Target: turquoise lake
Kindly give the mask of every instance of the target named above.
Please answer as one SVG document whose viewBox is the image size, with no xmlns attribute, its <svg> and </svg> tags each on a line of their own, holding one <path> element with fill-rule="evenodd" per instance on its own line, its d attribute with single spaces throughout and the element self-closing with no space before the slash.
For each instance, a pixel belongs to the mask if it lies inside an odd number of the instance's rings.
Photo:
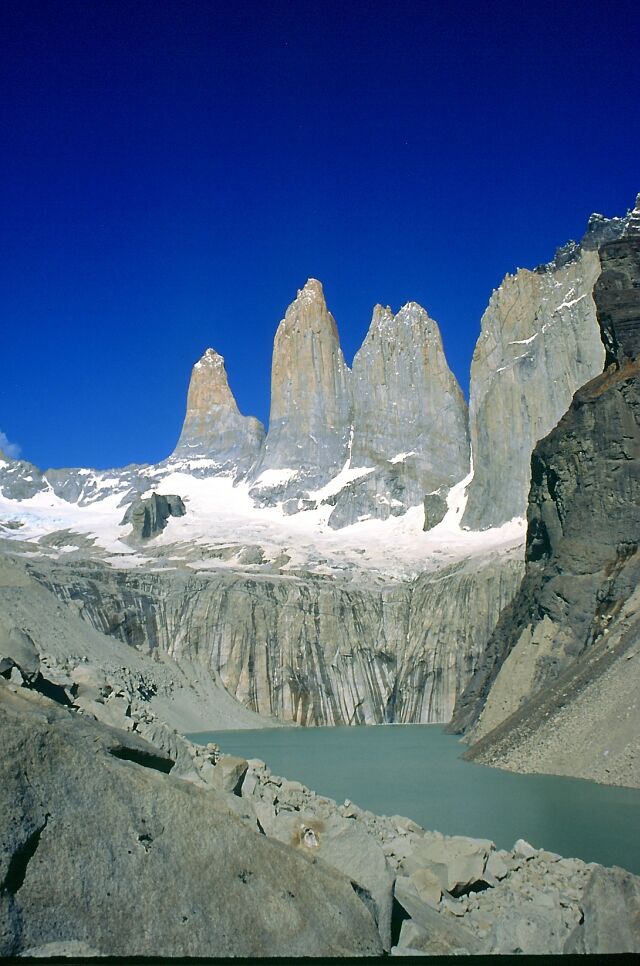
<svg viewBox="0 0 640 966">
<path fill-rule="evenodd" d="M 197 733 L 187 736 L 198 743 L 217 742 L 225 753 L 264 760 L 274 774 L 299 781 L 319 793 L 341 802 L 347 799 L 378 814 L 408 816 L 426 829 L 436 829 L 445 834 L 459 834 L 491 838 L 499 848 L 509 848 L 521 837 L 537 847 L 607 865 L 618 865 L 640 875 L 640 790 L 605 786 L 577 779 L 542 775 L 519 775 L 461 760 L 463 749 L 457 737 L 445 733 L 441 725 L 394 725 L 371 727 L 285 728 Z"/>
</svg>

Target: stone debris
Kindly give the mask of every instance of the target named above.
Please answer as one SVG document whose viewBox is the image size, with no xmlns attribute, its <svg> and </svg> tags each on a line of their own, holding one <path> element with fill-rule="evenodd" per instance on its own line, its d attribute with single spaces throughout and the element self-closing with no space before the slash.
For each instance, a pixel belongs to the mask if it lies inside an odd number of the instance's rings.
<svg viewBox="0 0 640 966">
<path fill-rule="evenodd" d="M 23 670 L 16 662 L 4 670 L 5 681 L 18 668 L 21 680 L 3 685 L 14 694 L 25 694 L 80 723 L 107 730 L 95 733 L 112 756 L 167 772 L 175 779 L 216 796 L 249 830 L 292 848 L 317 867 L 347 878 L 375 922 L 382 948 L 395 954 L 487 954 L 640 951 L 640 879 L 627 872 L 564 858 L 519 839 L 509 851 L 496 849 L 491 841 L 424 830 L 409 818 L 376 815 L 347 800 L 340 805 L 294 781 L 273 774 L 263 761 L 227 755 L 214 743 L 200 747 L 166 726 L 149 708 L 150 684 L 124 667 L 119 673 L 104 672 L 85 661 L 69 661 L 69 667 L 49 656 L 40 655 L 38 676 L 34 677 L 34 653 L 25 645 Z M 66 699 L 66 708 L 34 692 L 44 671 Z M 125 730 L 113 726 L 116 708 L 122 716 Z M 393 926 L 394 909 L 401 910 L 402 929 Z"/>
</svg>

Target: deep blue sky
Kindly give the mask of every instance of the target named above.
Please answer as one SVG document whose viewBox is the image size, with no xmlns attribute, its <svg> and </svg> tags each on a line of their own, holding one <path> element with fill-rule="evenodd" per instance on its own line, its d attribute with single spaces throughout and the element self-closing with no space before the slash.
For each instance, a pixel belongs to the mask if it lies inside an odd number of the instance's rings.
<svg viewBox="0 0 640 966">
<path fill-rule="evenodd" d="M 640 19 L 637 2 L 417 2 L 185 0 L 88 0 L 84 2 L 0 0 L 0 312 L 2 339 L 0 430 L 38 465 L 112 465 L 160 459 L 170 452 L 180 431 L 190 367 L 209 344 L 223 354 L 241 410 L 267 420 L 272 339 L 286 306 L 309 275 L 322 279 L 349 363 L 366 332 L 374 303 L 421 302 L 441 325 L 448 358 L 466 392 L 469 364 L 483 308 L 506 272 L 548 260 L 558 245 L 583 233 L 589 213 L 624 214 L 640 189 Z"/>
</svg>

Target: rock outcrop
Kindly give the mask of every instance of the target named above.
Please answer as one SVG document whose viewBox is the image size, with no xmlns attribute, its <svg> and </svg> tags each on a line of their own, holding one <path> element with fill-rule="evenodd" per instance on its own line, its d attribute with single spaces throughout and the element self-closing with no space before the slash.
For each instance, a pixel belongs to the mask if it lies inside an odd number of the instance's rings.
<svg viewBox="0 0 640 966">
<path fill-rule="evenodd" d="M 0 782 L 0 955 L 116 955 L 126 946 L 128 954 L 163 953 L 245 955 L 377 955 L 391 947 L 392 954 L 630 952 L 639 950 L 638 903 L 640 880 L 626 871 L 564 858 L 518 839 L 511 850 L 497 850 L 491 841 L 425 831 L 408 818 L 377 816 L 347 801 L 341 806 L 297 783 L 274 775 L 263 762 L 226 756 L 217 745 L 198 746 L 158 723 L 152 728 L 134 711 L 121 729 L 104 725 L 105 708 L 96 704 L 97 717 L 83 706 L 65 707 L 33 690 L 0 681 L 0 719 L 3 730 Z M 73 819 L 80 811 L 85 817 L 80 828 Z M 38 897 L 48 895 L 44 910 Z"/>
<path fill-rule="evenodd" d="M 256 418 L 242 416 L 229 386 L 223 357 L 209 347 L 193 368 L 187 398 L 187 410 L 180 437 L 173 455 L 177 458 L 203 457 L 214 461 L 216 472 L 227 471 L 240 475 L 247 471 L 258 455 L 264 439 L 264 427 Z"/>
<path fill-rule="evenodd" d="M 554 261 L 533 271 L 519 269 L 515 275 L 508 275 L 492 297 L 481 321 L 481 333 L 476 346 L 471 367 L 470 425 L 474 472 L 463 523 L 474 530 L 499 525 L 513 518 L 525 515 L 529 481 L 529 459 L 536 442 L 548 434 L 566 410 L 575 391 L 602 370 L 604 356 L 592 292 L 601 270 L 598 248 L 604 240 L 613 245 L 630 219 L 607 219 L 593 215 L 580 245 L 572 243 L 559 251 Z"/>
<path fill-rule="evenodd" d="M 635 302 L 640 273 L 618 272 L 615 302 L 610 297 L 611 266 L 603 287 L 595 286 L 599 312 L 602 292 L 605 338 L 615 333 L 619 316 L 623 320 L 616 358 L 603 373 L 578 391 L 566 415 L 534 451 L 528 516 L 527 567 L 521 590 L 502 615 L 478 670 L 459 702 L 453 725 L 462 728 L 473 724 L 472 739 L 481 740 L 469 753 L 482 761 L 598 778 L 623 784 L 639 784 L 637 714 L 634 710 L 638 683 L 637 636 L 640 629 L 640 554 L 640 364 L 628 307 Z M 616 241 L 604 264 L 633 264 L 637 253 L 636 235 Z"/>
<path fill-rule="evenodd" d="M 634 210 L 630 215 L 622 236 L 603 245 L 600 250 L 601 274 L 597 281 L 594 294 L 598 308 L 598 318 L 607 355 L 607 363 L 623 364 L 625 360 L 638 358 L 640 354 L 640 194 Z"/>
<path fill-rule="evenodd" d="M 180 517 L 185 515 L 186 509 L 182 498 L 177 495 L 163 495 L 153 492 L 150 497 L 137 499 L 129 506 L 122 519 L 122 525 L 130 524 L 132 528 L 131 537 L 136 540 L 145 540 L 153 538 L 164 530 L 170 517 Z"/>
<path fill-rule="evenodd" d="M 288 309 L 276 332 L 273 354 L 269 429 L 261 455 L 252 472 L 256 496 L 264 489 L 278 488 L 289 495 L 300 495 L 300 490 L 324 484 L 342 469 L 348 457 L 351 405 L 348 370 L 340 346 L 337 326 L 326 304 L 321 282 L 310 278 Z M 293 479 L 293 486 L 285 487 Z"/>
<path fill-rule="evenodd" d="M 3 741 L 0 765 L 0 956 L 13 956 L 54 943 L 81 944 L 99 953 L 120 956 L 320 956 L 379 955 L 382 949 L 375 921 L 345 875 L 258 833 L 232 811 L 227 795 L 166 774 L 173 762 L 141 739 L 64 709 L 45 698 L 0 682 L 0 716 Z"/>
<path fill-rule="evenodd" d="M 426 494 L 443 485 L 451 486 L 467 474 L 469 466 L 468 420 L 466 403 L 456 379 L 447 364 L 438 327 L 423 308 L 414 302 L 409 302 L 395 316 L 389 307 L 375 306 L 369 331 L 353 362 L 351 379 L 353 402 L 353 427 L 350 461 L 352 467 L 384 468 L 387 473 L 394 472 L 403 487 L 401 498 L 378 485 L 379 495 L 401 503 L 401 513 L 410 505 L 418 505 Z M 374 500 L 364 501 L 361 512 L 376 516 Z M 370 489 L 373 478 L 380 484 L 378 477 L 367 477 L 363 486 Z M 337 516 L 341 507 L 340 499 L 331 520 Z M 351 485 L 359 490 L 359 482 Z"/>
</svg>

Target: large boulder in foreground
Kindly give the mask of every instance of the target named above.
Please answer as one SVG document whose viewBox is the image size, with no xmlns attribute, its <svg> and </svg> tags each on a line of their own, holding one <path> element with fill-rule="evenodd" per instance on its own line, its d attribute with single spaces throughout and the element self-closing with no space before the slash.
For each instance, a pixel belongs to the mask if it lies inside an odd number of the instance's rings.
<svg viewBox="0 0 640 966">
<path fill-rule="evenodd" d="M 102 954 L 121 956 L 348 956 L 381 954 L 381 946 L 374 919 L 345 876 L 317 864 L 289 847 L 260 835 L 231 813 L 224 796 L 165 774 L 172 762 L 149 752 L 144 742 L 59 707 L 40 695 L 0 682 L 0 731 L 3 737 L 0 764 L 0 956 L 11 956 L 53 943 L 80 943 Z"/>
</svg>

